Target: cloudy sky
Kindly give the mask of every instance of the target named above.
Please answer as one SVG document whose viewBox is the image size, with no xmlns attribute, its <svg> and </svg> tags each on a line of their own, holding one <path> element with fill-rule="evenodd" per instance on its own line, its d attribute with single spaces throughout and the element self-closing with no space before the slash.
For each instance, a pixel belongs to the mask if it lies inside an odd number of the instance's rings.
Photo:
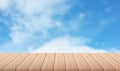
<svg viewBox="0 0 120 71">
<path fill-rule="evenodd" d="M 109 52 L 120 52 L 120 4 L 120 0 L 0 0 L 0 52 L 8 52 L 6 53 L 12 52 L 16 53 L 17 52 L 39 52 L 45 52 L 50 53 L 48 52 L 55 53 L 67 53 L 71 52 L 74 53 L 78 53 Z"/>
</svg>

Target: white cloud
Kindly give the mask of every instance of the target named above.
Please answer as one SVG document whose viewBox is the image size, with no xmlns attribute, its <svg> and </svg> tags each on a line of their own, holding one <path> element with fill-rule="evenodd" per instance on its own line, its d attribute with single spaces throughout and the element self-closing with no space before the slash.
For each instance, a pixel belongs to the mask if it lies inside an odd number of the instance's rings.
<svg viewBox="0 0 120 71">
<path fill-rule="evenodd" d="M 57 8 L 60 4 L 63 5 L 66 1 L 67 0 L 62 1 L 64 0 L 50 0 L 52 1 L 46 0 L 19 0 L 15 1 L 17 5 L 17 9 L 21 12 L 22 12 L 27 15 L 31 14 L 29 15 L 33 14 L 31 15 L 38 13 L 43 13 L 48 11 L 52 11 L 50 10 L 54 11 L 52 10 L 57 6 Z"/>
<path fill-rule="evenodd" d="M 24 41 L 28 40 L 26 39 L 31 39 L 31 37 L 34 37 L 35 32 L 36 33 L 41 33 L 41 35 L 38 35 L 40 36 L 35 38 L 44 38 L 48 36 L 48 30 L 54 27 L 58 27 L 59 28 L 58 24 L 57 23 L 59 22 L 51 18 L 55 15 L 57 14 L 59 15 L 60 13 L 60 15 L 64 14 L 69 10 L 70 6 L 66 4 L 66 1 L 68 0 L 50 0 L 52 1 L 46 0 L 16 0 L 15 3 L 16 4 L 16 8 L 20 13 L 14 13 L 13 16 L 13 20 L 17 23 L 13 23 L 13 27 L 12 25 L 11 30 L 10 36 L 12 39 L 14 43 L 24 43 Z M 21 13 L 22 13 L 24 17 L 21 17 Z M 62 28 L 61 26 L 60 28 Z"/>
<path fill-rule="evenodd" d="M 68 36 L 63 36 L 65 37 L 59 37 L 53 40 L 49 41 L 49 42 L 44 44 L 44 45 L 33 52 L 34 53 L 94 53 L 99 52 L 97 53 L 103 52 L 107 52 L 104 50 L 94 49 L 86 45 L 86 43 L 89 41 L 87 39 L 83 38 L 72 37 Z"/>
<path fill-rule="evenodd" d="M 55 30 L 59 29 L 63 31 L 61 32 L 65 31 L 63 29 L 69 28 L 68 30 L 72 28 L 74 29 L 79 28 L 79 25 L 83 22 L 77 22 L 77 20 L 73 19 L 73 22 L 72 20 L 68 21 L 72 23 L 66 26 L 65 25 L 62 21 L 58 20 L 54 20 L 53 17 L 53 16 L 58 15 L 63 15 L 68 12 L 68 11 L 71 7 L 72 6 L 66 3 L 69 0 L 12 0 L 14 1 L 10 0 L 8 4 L 8 0 L 0 0 L 0 9 L 7 9 L 10 2 L 14 2 L 13 3 L 14 8 L 11 10 L 8 9 L 7 11 L 10 12 L 10 17 L 12 20 L 12 24 L 10 28 L 10 34 L 9 34 L 12 40 L 7 46 L 9 47 L 10 44 L 10 50 L 12 46 L 21 47 L 21 48 L 18 49 L 22 49 L 22 47 L 23 45 L 23 50 L 33 51 L 34 47 L 34 43 L 39 42 L 41 41 L 38 39 L 42 38 L 42 39 L 48 37 L 50 38 L 52 33 L 48 33 L 51 28 L 53 28 L 57 27 L 57 29 L 53 29 L 56 31 L 54 32 L 58 32 Z M 63 36 L 65 37 L 60 37 L 50 41 L 51 42 L 46 43 L 41 47 L 37 50 L 34 52 L 106 52 L 103 50 L 97 50 L 90 47 L 85 44 L 88 40 L 84 38 L 78 38 L 67 36 Z M 79 20 L 82 21 L 86 16 L 86 14 L 82 13 L 80 13 L 79 16 Z M 36 33 L 40 35 L 35 35 Z M 17 47 L 16 50 L 18 50 Z M 68 26 L 71 25 L 70 27 Z M 38 40 L 36 41 L 37 38 Z M 33 40 L 35 41 L 32 41 Z M 30 44 L 31 43 L 33 44 Z"/>
<path fill-rule="evenodd" d="M 8 8 L 9 4 L 9 0 L 0 0 L 0 10 L 4 10 Z"/>
<path fill-rule="evenodd" d="M 111 48 L 110 51 L 110 52 L 119 53 L 120 53 L 120 50 L 115 48 Z"/>
</svg>

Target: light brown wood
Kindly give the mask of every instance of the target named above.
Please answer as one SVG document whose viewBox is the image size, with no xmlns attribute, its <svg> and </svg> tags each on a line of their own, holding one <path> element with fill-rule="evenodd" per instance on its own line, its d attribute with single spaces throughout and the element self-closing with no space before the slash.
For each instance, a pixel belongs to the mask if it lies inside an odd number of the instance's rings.
<svg viewBox="0 0 120 71">
<path fill-rule="evenodd" d="M 118 53 L 24 53 L 12 54 L 14 53 L 6 54 L 2 53 L 1 55 L 0 53 L 0 71 L 120 71 L 120 54 Z"/>
<path fill-rule="evenodd" d="M 120 71 L 120 63 L 111 57 L 106 54 L 100 54 L 103 58 L 107 60 L 112 66 L 116 68 L 116 71 Z"/>
<path fill-rule="evenodd" d="M 9 54 L 0 54 L 0 62 L 9 57 L 11 55 Z"/>
<path fill-rule="evenodd" d="M 76 62 L 75 59 L 72 54 L 68 53 L 70 54 L 65 54 L 65 58 L 66 66 L 66 71 L 78 71 L 79 70 Z"/>
<path fill-rule="evenodd" d="M 64 54 L 56 54 L 54 67 L 54 71 L 65 71 L 65 61 Z"/>
<path fill-rule="evenodd" d="M 107 61 L 98 54 L 91 54 L 100 65 L 101 65 L 104 70 L 105 71 L 115 71 L 115 68 Z"/>
<path fill-rule="evenodd" d="M 0 71 L 4 71 L 4 66 L 8 65 L 10 63 L 18 56 L 20 55 L 18 54 L 11 54 L 11 55 L 7 57 L 7 58 L 0 62 Z"/>
<path fill-rule="evenodd" d="M 47 54 L 42 54 L 42 53 L 38 55 L 34 61 L 29 68 L 29 71 L 40 71 L 41 68 L 45 59 L 46 55 Z"/>
<path fill-rule="evenodd" d="M 73 54 L 76 61 L 77 65 L 79 69 L 79 71 L 89 71 L 90 69 L 90 68 L 85 59 L 83 58 L 82 54 L 78 53 L 74 53 L 76 54 Z"/>
<path fill-rule="evenodd" d="M 4 69 L 4 71 L 15 71 L 18 65 L 22 63 L 29 54 L 21 54 L 21 55 L 14 60 L 14 61 L 7 65 Z"/>
<path fill-rule="evenodd" d="M 47 54 L 47 55 L 44 61 L 42 66 L 41 71 L 53 71 L 54 70 L 54 66 L 55 54 Z"/>
<path fill-rule="evenodd" d="M 112 57 L 119 62 L 120 62 L 120 56 L 116 54 L 106 54 Z"/>
<path fill-rule="evenodd" d="M 37 54 L 31 54 L 18 66 L 16 70 L 19 71 L 28 71 L 29 69 L 30 64 L 31 65 L 35 58 L 36 58 Z"/>
<path fill-rule="evenodd" d="M 91 55 L 90 57 L 90 54 L 82 54 L 85 59 L 90 67 L 90 70 L 93 71 L 102 71 L 103 70 L 101 66 L 100 66 L 98 62 L 95 62 L 97 61 L 93 59 Z"/>
</svg>

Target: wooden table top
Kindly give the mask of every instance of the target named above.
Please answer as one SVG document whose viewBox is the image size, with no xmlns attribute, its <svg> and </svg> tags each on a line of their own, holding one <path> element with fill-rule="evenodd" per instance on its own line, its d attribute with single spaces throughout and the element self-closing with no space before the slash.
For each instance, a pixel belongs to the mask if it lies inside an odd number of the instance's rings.
<svg viewBox="0 0 120 71">
<path fill-rule="evenodd" d="M 0 54 L 0 71 L 120 71 L 120 54 L 101 53 L 28 53 L 14 54 L 10 53 L 12 54 Z"/>
</svg>

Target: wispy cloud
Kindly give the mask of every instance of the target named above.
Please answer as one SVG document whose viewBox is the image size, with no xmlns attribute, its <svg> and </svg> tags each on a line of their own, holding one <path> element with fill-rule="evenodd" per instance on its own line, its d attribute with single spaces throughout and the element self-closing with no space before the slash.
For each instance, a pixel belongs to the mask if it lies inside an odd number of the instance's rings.
<svg viewBox="0 0 120 71">
<path fill-rule="evenodd" d="M 42 1 L 40 0 L 19 0 L 15 1 L 16 6 L 16 10 L 20 12 L 19 13 L 17 12 L 13 18 L 14 18 L 13 21 L 17 22 L 12 24 L 14 25 L 11 27 L 11 31 L 10 35 L 13 41 L 13 42 L 18 43 L 22 43 L 28 39 L 34 37 L 34 34 L 39 33 L 39 38 L 41 37 L 46 38 L 44 37 L 48 36 L 48 30 L 54 27 L 59 27 L 57 23 L 59 21 L 54 20 L 52 17 L 58 14 L 64 13 L 68 10 L 69 6 L 70 5 L 65 4 L 66 2 L 66 0 L 63 1 L 59 0 L 51 0 L 50 2 L 47 0 Z M 23 17 L 21 17 L 21 12 L 22 14 Z M 57 9 L 58 7 L 60 9 Z M 57 8 L 56 7 L 57 5 Z"/>
<path fill-rule="evenodd" d="M 18 47 L 19 50 L 19 47 L 24 48 L 25 46 L 26 50 L 28 49 L 28 51 L 31 50 L 31 46 L 34 50 L 35 47 L 41 43 L 41 40 L 47 40 L 45 39 L 49 37 L 49 39 L 51 38 L 50 35 L 51 33 L 49 31 L 50 29 L 55 28 L 57 27 L 56 31 L 59 30 L 61 30 L 63 28 L 63 24 L 62 21 L 58 20 L 54 20 L 53 17 L 57 15 L 64 15 L 70 8 L 72 6 L 66 3 L 69 0 L 50 0 L 52 1 L 46 0 L 42 1 L 42 0 L 13 0 L 7 1 L 9 0 L 2 1 L 0 2 L 5 4 L 1 4 L 1 9 L 6 9 L 9 4 L 11 8 L 9 8 L 3 13 L 9 16 L 10 22 L 9 19 L 7 23 L 8 25 L 9 21 L 11 25 L 9 27 L 10 31 L 9 35 L 11 39 L 12 40 L 8 43 L 4 43 L 6 44 L 2 45 L 3 48 L 5 45 L 9 45 L 8 50 L 11 47 Z M 40 42 L 38 43 L 36 42 Z M 30 44 L 31 43 L 33 44 Z M 17 45 L 19 46 L 16 46 Z"/>
<path fill-rule="evenodd" d="M 116 47 L 112 48 L 111 48 L 110 52 L 119 53 L 120 53 L 120 50 L 115 48 Z"/>
<path fill-rule="evenodd" d="M 0 0 L 0 10 L 4 10 L 8 8 L 9 6 L 9 0 Z"/>
<path fill-rule="evenodd" d="M 10 50 L 13 46 L 15 49 L 16 50 L 11 50 L 12 53 L 12 51 L 16 51 L 16 52 L 20 50 L 22 53 L 22 51 L 39 52 L 107 52 L 104 50 L 95 49 L 87 45 L 88 39 L 84 38 L 80 38 L 80 36 L 75 37 L 71 36 L 64 36 L 67 34 L 69 35 L 74 31 L 78 31 L 80 32 L 81 25 L 83 25 L 85 20 L 88 15 L 87 16 L 86 12 L 80 12 L 73 16 L 72 15 L 67 16 L 69 11 L 74 7 L 71 6 L 73 5 L 69 3 L 69 0 L 28 0 L 0 0 L 0 11 L 4 11 L 1 13 L 5 14 L 5 18 L 8 25 L 9 23 L 9 30 L 10 32 L 8 33 L 10 38 L 10 41 L 2 45 L 2 48 L 6 50 L 6 49 Z M 103 24 L 97 29 L 97 32 L 100 32 L 106 25 L 106 21 L 102 21 Z M 66 18 L 70 16 L 72 16 L 73 17 L 68 18 Z M 33 50 L 38 49 L 35 51 Z M 73 14 L 72 12 L 71 14 Z M 70 34 L 69 33 L 70 31 Z M 57 37 L 59 38 L 56 38 Z M 5 47 L 7 48 L 4 48 Z"/>
<path fill-rule="evenodd" d="M 66 6 L 66 2 L 67 0 L 62 1 L 64 0 L 54 0 L 48 1 L 50 0 L 43 0 L 45 1 L 41 0 L 16 0 L 15 2 L 18 10 L 26 15 L 32 15 L 39 14 L 43 14 L 49 12 L 49 13 L 51 16 L 50 12 L 53 14 L 55 14 L 56 11 L 63 8 L 64 10 L 66 8 L 65 4 Z M 57 8 L 58 8 L 59 8 L 58 10 Z"/>
<path fill-rule="evenodd" d="M 86 45 L 86 43 L 90 40 L 82 37 L 80 38 L 79 38 L 68 36 L 62 36 L 64 37 L 59 37 L 50 41 L 46 43 L 41 47 L 32 53 L 97 53 L 106 52 L 106 51 L 98 49 L 93 49 L 93 48 Z"/>
</svg>

